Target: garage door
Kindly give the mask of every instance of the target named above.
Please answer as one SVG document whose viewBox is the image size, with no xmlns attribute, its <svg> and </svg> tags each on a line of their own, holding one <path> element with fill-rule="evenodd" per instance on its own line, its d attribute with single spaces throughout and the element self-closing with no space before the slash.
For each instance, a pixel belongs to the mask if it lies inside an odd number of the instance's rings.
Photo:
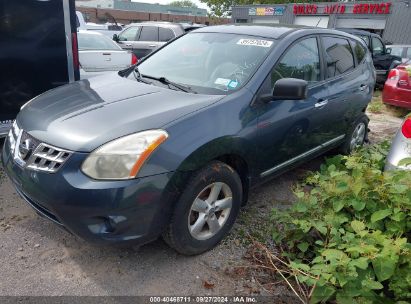
<svg viewBox="0 0 411 304">
<path fill-rule="evenodd" d="M 342 19 L 337 19 L 336 26 L 338 28 L 347 28 L 368 29 L 383 29 L 385 28 L 386 20 L 384 19 L 364 19 L 366 18 L 360 19 L 346 19 L 340 18 Z"/>
<path fill-rule="evenodd" d="M 329 17 L 327 16 L 297 16 L 294 21 L 294 24 L 298 25 L 313 26 L 324 28 L 327 28 L 328 26 Z"/>
<path fill-rule="evenodd" d="M 279 19 L 269 18 L 256 18 L 252 20 L 252 23 L 256 23 L 269 24 L 277 24 L 279 23 Z"/>
</svg>

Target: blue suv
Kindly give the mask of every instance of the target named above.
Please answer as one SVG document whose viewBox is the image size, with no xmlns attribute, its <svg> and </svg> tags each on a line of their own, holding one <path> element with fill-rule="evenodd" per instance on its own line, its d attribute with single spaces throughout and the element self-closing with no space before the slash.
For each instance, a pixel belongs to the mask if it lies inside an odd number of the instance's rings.
<svg viewBox="0 0 411 304">
<path fill-rule="evenodd" d="M 40 214 L 76 235 L 94 243 L 115 243 L 126 242 L 142 244 L 163 236 L 167 243 L 181 253 L 189 255 L 201 253 L 212 248 L 229 232 L 252 187 L 332 149 L 347 153 L 362 145 L 367 137 L 368 119 L 364 112 L 371 99 L 375 81 L 375 72 L 369 51 L 361 39 L 346 33 L 329 29 L 226 25 L 199 29 L 177 38 L 127 70 L 73 83 L 42 94 L 23 106 L 6 140 L 2 153 L 3 167 L 22 198 Z"/>
</svg>

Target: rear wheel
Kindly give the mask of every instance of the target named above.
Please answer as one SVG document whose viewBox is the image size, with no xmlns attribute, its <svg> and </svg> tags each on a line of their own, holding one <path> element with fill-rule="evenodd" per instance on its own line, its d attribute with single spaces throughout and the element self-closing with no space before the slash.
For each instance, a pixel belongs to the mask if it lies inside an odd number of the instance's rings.
<svg viewBox="0 0 411 304">
<path fill-rule="evenodd" d="M 177 203 L 173 212 L 171 220 L 166 230 L 163 235 L 164 240 L 173 248 L 180 253 L 188 255 L 200 254 L 212 248 L 221 241 L 230 230 L 238 214 L 242 200 L 242 187 L 241 180 L 237 173 L 230 167 L 224 163 L 215 161 L 211 163 L 196 173 L 186 187 Z"/>
<path fill-rule="evenodd" d="M 367 139 L 368 133 L 368 125 L 369 121 L 368 117 L 364 114 L 354 123 L 346 137 L 346 141 L 344 143 L 340 148 L 340 152 L 344 154 L 349 154 L 355 150 L 362 146 Z"/>
</svg>

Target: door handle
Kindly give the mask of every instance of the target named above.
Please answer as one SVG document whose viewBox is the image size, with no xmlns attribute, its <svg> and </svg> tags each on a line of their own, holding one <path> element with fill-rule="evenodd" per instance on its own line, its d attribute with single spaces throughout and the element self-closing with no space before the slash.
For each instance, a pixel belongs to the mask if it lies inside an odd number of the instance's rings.
<svg viewBox="0 0 411 304">
<path fill-rule="evenodd" d="M 367 85 L 363 84 L 359 86 L 361 87 L 359 89 L 360 91 L 364 91 L 369 87 Z"/>
<path fill-rule="evenodd" d="M 151 45 L 148 46 L 150 47 L 156 47 L 156 45 L 155 44 L 151 44 Z"/>
<path fill-rule="evenodd" d="M 132 47 L 132 44 L 126 44 L 127 47 Z"/>
<path fill-rule="evenodd" d="M 328 99 L 324 99 L 326 100 L 319 100 L 316 104 L 315 102 L 315 107 L 318 108 L 324 107 L 324 106 L 328 104 Z"/>
</svg>

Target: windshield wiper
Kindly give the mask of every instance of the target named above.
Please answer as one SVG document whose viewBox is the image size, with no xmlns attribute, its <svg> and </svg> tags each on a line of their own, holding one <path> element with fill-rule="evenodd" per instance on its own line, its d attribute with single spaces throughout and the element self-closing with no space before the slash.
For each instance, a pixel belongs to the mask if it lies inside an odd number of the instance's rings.
<svg viewBox="0 0 411 304">
<path fill-rule="evenodd" d="M 168 86 L 171 90 L 171 86 L 178 89 L 179 90 L 189 93 L 192 93 L 197 94 L 197 92 L 191 89 L 191 87 L 179 84 L 171 81 L 164 77 L 157 77 L 141 74 L 142 77 L 151 79 L 156 80 L 164 84 L 168 85 Z"/>
</svg>

